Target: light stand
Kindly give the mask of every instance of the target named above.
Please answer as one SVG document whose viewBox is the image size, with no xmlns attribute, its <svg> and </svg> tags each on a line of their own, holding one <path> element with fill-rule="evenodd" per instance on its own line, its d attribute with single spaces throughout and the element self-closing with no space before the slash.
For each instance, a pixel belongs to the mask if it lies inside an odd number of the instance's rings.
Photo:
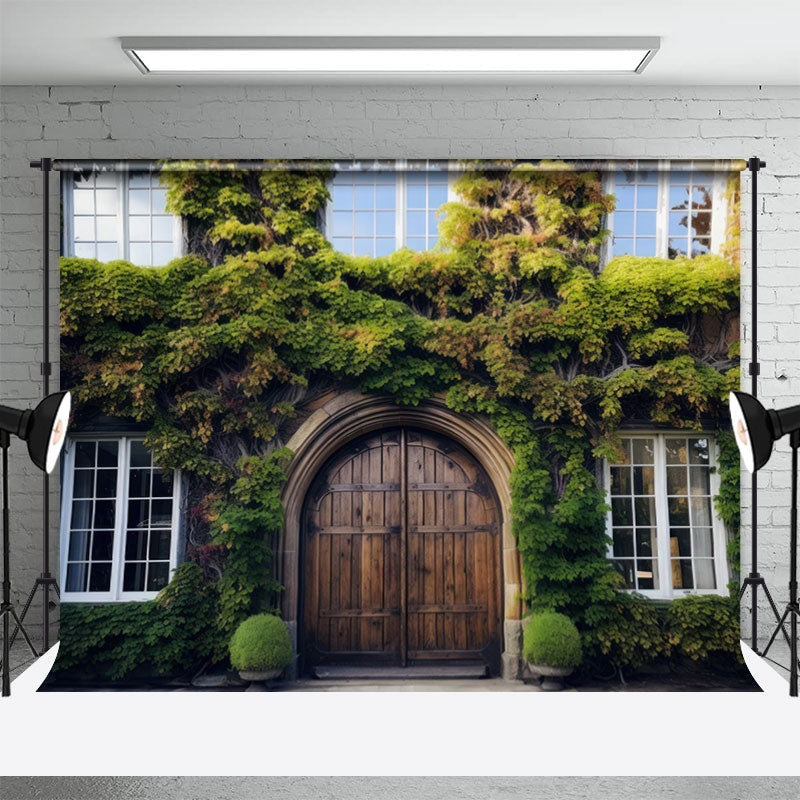
<svg viewBox="0 0 800 800">
<path fill-rule="evenodd" d="M 0 429 L 0 448 L 2 452 L 2 482 L 3 494 L 2 527 L 3 569 L 2 602 L 0 609 L 3 625 L 2 697 L 10 697 L 10 652 L 11 640 L 9 628 L 12 619 L 16 623 L 15 636 L 17 631 L 21 632 L 34 657 L 39 657 L 26 631 L 11 602 L 10 559 L 10 521 L 8 471 L 8 450 L 10 443 L 10 436 L 8 432 Z"/>
<path fill-rule="evenodd" d="M 783 632 L 790 649 L 790 697 L 798 697 L 798 615 L 800 611 L 798 604 L 797 556 L 798 538 L 798 451 L 800 447 L 800 405 L 780 410 L 766 410 L 759 401 L 750 395 L 739 392 L 731 392 L 730 399 L 732 424 L 737 444 L 747 469 L 754 474 L 767 463 L 771 455 L 774 442 L 786 434 L 790 435 L 791 459 L 791 480 L 789 601 L 782 616 L 778 615 L 776 610 L 777 625 L 762 655 L 766 657 L 779 632 Z M 785 624 L 788 617 L 790 624 L 790 633 L 787 637 Z"/>
<path fill-rule="evenodd" d="M 790 543 L 790 564 L 789 601 L 762 655 L 766 657 L 780 629 L 785 632 L 784 623 L 790 616 L 790 633 L 789 637 L 790 651 L 790 697 L 798 697 L 798 615 L 800 611 L 798 604 L 797 558 L 798 534 L 798 449 L 800 449 L 800 431 L 794 431 L 790 436 L 792 477 L 791 482 Z"/>
<path fill-rule="evenodd" d="M 751 395 L 757 398 L 757 379 L 760 372 L 760 365 L 758 361 L 757 320 L 757 292 L 758 288 L 757 269 L 757 261 L 758 249 L 757 244 L 758 202 L 757 177 L 760 169 L 766 167 L 766 162 L 752 156 L 747 162 L 751 175 L 751 344 L 751 360 L 749 366 L 749 373 L 751 377 Z M 739 598 L 740 602 L 748 587 L 752 590 L 751 599 L 751 647 L 756 654 L 761 654 L 758 648 L 758 590 L 760 586 L 769 603 L 776 621 L 780 619 L 778 609 L 772 597 L 765 580 L 758 570 L 758 532 L 757 509 L 757 475 L 755 470 L 752 475 L 751 504 L 752 517 L 751 528 L 751 571 L 742 581 Z"/>
<path fill-rule="evenodd" d="M 49 356 L 50 330 L 49 312 L 50 308 L 50 296 L 49 219 L 50 213 L 49 178 L 53 163 L 49 157 L 30 162 L 30 167 L 42 170 L 43 194 L 42 218 L 43 236 L 42 240 L 43 256 L 42 280 L 43 286 L 42 296 L 43 358 L 41 369 L 43 380 L 43 398 L 50 394 L 50 378 L 52 367 Z M 42 510 L 43 524 L 42 547 L 42 571 L 35 581 L 24 605 L 20 619 L 24 621 L 38 590 L 42 589 L 42 614 L 43 644 L 42 653 L 50 649 L 50 592 L 52 588 L 57 598 L 61 598 L 57 581 L 50 571 L 50 507 L 49 475 L 45 473 L 43 477 L 43 497 Z M 16 638 L 16 629 L 11 638 L 12 646 Z"/>
<path fill-rule="evenodd" d="M 69 392 L 60 392 L 44 398 L 33 411 L 16 409 L 0 404 L 0 447 L 2 459 L 3 517 L 2 523 L 3 571 L 2 602 L 0 608 L 3 626 L 2 697 L 10 696 L 10 651 L 11 647 L 10 624 L 12 620 L 16 623 L 15 635 L 21 631 L 34 657 L 39 655 L 34 647 L 20 618 L 16 613 L 11 602 L 10 558 L 10 529 L 8 455 L 11 433 L 27 443 L 28 453 L 33 463 L 47 474 L 51 472 L 55 466 L 64 443 L 71 405 L 71 398 Z"/>
</svg>

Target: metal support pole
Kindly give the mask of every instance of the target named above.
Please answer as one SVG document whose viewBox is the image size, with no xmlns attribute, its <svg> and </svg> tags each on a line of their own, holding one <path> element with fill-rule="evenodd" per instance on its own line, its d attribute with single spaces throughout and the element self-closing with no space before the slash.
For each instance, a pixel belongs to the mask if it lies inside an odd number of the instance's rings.
<svg viewBox="0 0 800 800">
<path fill-rule="evenodd" d="M 751 157 L 747 162 L 752 181 L 751 188 L 751 359 L 749 365 L 749 373 L 751 377 L 751 394 L 756 398 L 758 387 L 758 377 L 760 373 L 760 364 L 758 360 L 758 278 L 757 274 L 758 256 L 758 171 L 766 166 L 766 162 L 756 157 Z M 751 590 L 751 647 L 755 653 L 762 654 L 758 647 L 758 588 L 762 588 L 775 618 L 781 630 L 788 644 L 789 639 L 778 610 L 764 579 L 758 571 L 758 516 L 757 479 L 758 471 L 752 473 L 751 496 L 751 569 L 749 574 L 743 579 L 739 596 L 743 597 L 749 586 Z"/>
<path fill-rule="evenodd" d="M 50 395 L 50 376 L 53 372 L 50 357 L 50 266 L 49 234 L 50 230 L 50 173 L 53 167 L 51 158 L 44 158 L 29 163 L 31 167 L 42 171 L 42 318 L 43 334 L 43 354 L 41 366 L 43 397 Z M 42 514 L 43 524 L 42 547 L 42 570 L 29 594 L 20 617 L 24 621 L 38 589 L 42 588 L 42 612 L 43 644 L 42 653 L 50 649 L 50 591 L 54 591 L 56 598 L 60 596 L 58 584 L 50 571 L 50 490 L 48 473 L 44 473 L 42 488 Z M 16 629 L 11 639 L 12 645 L 17 635 Z"/>
</svg>

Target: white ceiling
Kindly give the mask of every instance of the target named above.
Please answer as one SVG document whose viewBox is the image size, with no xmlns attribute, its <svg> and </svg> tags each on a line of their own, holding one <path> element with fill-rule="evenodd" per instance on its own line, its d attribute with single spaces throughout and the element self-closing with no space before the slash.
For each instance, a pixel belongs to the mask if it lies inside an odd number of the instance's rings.
<svg viewBox="0 0 800 800">
<path fill-rule="evenodd" d="M 546 0 L 297 0 L 0 0 L 0 84 L 88 84 L 217 83 L 266 82 L 264 76 L 181 76 L 142 76 L 119 48 L 118 38 L 125 36 L 436 35 L 621 36 L 662 36 L 662 48 L 642 76 L 542 76 L 541 83 L 623 83 L 689 85 L 718 84 L 749 85 L 800 85 L 800 0 Z M 420 82 L 417 76 L 391 82 Z M 319 76 L 317 82 L 343 81 Z"/>
</svg>

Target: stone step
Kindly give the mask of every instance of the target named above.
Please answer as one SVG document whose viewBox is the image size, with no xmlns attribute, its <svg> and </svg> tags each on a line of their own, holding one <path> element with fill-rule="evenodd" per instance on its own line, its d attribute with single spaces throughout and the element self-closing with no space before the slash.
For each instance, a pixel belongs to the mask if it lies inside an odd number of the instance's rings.
<svg viewBox="0 0 800 800">
<path fill-rule="evenodd" d="M 485 678 L 489 676 L 488 668 L 485 664 L 466 663 L 462 664 L 433 665 L 387 666 L 334 665 L 314 667 L 312 674 L 315 678 L 325 680 L 429 680 L 444 679 L 449 680 Z"/>
</svg>

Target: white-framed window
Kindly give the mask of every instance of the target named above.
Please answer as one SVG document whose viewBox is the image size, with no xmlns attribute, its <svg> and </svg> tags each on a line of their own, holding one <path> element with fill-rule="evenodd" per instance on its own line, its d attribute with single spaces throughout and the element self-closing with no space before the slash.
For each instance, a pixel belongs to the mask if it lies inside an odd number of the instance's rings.
<svg viewBox="0 0 800 800">
<path fill-rule="evenodd" d="M 653 597 L 667 599 L 691 593 L 725 593 L 728 579 L 725 527 L 714 511 L 713 498 L 719 491 L 714 438 L 704 434 L 664 433 L 641 434 L 623 435 L 624 456 L 619 462 L 605 463 L 605 476 L 610 510 L 607 517 L 608 533 L 612 541 L 608 550 L 608 557 L 623 576 L 628 588 Z"/>
<path fill-rule="evenodd" d="M 150 599 L 168 583 L 177 563 L 178 516 L 180 482 L 180 472 L 155 468 L 151 454 L 138 438 L 122 436 L 92 438 L 74 437 L 68 440 L 64 453 L 61 526 L 61 585 L 63 600 L 93 602 Z"/>
<path fill-rule="evenodd" d="M 605 191 L 616 196 L 616 210 L 607 216 L 607 226 L 611 233 L 606 243 L 605 260 L 622 255 L 668 258 L 684 256 L 694 257 L 708 252 L 719 252 L 724 241 L 727 204 L 725 197 L 727 174 L 721 170 L 710 170 L 692 162 L 644 162 L 633 161 L 624 163 L 605 177 Z"/>
<path fill-rule="evenodd" d="M 338 251 L 354 255 L 386 256 L 403 246 L 422 251 L 434 247 L 438 241 L 438 209 L 453 196 L 451 186 L 454 176 L 445 161 L 418 160 L 382 162 L 368 161 L 339 162 L 334 165 L 334 176 L 329 185 L 331 196 L 325 215 L 325 229 L 327 237 Z"/>
<path fill-rule="evenodd" d="M 63 175 L 64 239 L 61 252 L 67 255 L 106 261 L 124 259 L 141 266 L 160 266 L 183 254 L 184 246 L 183 228 L 181 218 L 166 212 L 166 189 L 161 186 L 158 173 L 144 172 L 95 172 L 88 174 Z"/>
</svg>

